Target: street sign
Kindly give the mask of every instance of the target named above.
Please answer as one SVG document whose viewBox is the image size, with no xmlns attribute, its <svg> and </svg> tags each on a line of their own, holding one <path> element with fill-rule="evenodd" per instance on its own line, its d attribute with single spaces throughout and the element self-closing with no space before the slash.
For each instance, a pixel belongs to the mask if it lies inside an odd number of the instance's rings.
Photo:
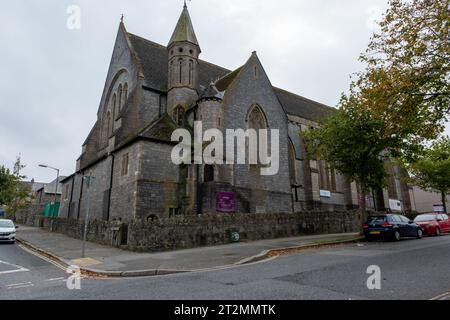
<svg viewBox="0 0 450 320">
<path fill-rule="evenodd" d="M 444 206 L 440 204 L 435 204 L 437 205 L 433 205 L 433 212 L 438 213 L 444 213 Z"/>
<path fill-rule="evenodd" d="M 320 197 L 329 198 L 331 198 L 331 192 L 328 190 L 320 190 Z"/>
</svg>

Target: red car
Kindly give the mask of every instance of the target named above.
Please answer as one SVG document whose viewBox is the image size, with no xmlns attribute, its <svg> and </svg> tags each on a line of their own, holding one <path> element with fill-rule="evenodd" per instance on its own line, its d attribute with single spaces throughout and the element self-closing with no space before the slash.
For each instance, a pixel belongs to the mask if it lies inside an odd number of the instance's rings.
<svg viewBox="0 0 450 320">
<path fill-rule="evenodd" d="M 447 214 L 442 214 L 432 213 L 430 214 L 424 214 L 420 215 L 415 218 L 414 222 L 421 226 L 425 234 L 439 236 L 443 233 L 450 233 L 450 220 Z"/>
</svg>

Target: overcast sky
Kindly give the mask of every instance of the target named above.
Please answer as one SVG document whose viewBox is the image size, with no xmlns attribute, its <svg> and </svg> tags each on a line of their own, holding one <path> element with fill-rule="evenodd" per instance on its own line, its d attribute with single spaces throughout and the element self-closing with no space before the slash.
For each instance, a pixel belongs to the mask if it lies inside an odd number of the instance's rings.
<svg viewBox="0 0 450 320">
<path fill-rule="evenodd" d="M 95 121 L 121 14 L 125 14 L 125 24 L 128 31 L 159 43 L 166 45 L 172 33 L 183 6 L 183 0 L 135 0 L 131 1 L 107 0 L 36 0 L 3 1 L 0 13 L 0 61 L 2 73 L 0 79 L 0 163 L 12 168 L 16 154 L 21 153 L 23 161 L 27 166 L 23 173 L 30 179 L 45 182 L 54 179 L 54 172 L 37 167 L 40 162 L 60 168 L 64 176 L 75 171 L 75 161 L 81 153 L 81 146 Z M 342 92 L 348 89 L 349 75 L 363 68 L 356 59 L 366 47 L 375 27 L 374 20 L 380 17 L 386 8 L 387 0 L 194 0 L 188 3 L 195 30 L 203 52 L 200 58 L 234 70 L 247 60 L 252 51 L 256 50 L 273 84 L 309 98 L 335 107 Z M 81 29 L 73 30 L 67 29 L 67 7 L 77 5 L 81 10 Z"/>
</svg>

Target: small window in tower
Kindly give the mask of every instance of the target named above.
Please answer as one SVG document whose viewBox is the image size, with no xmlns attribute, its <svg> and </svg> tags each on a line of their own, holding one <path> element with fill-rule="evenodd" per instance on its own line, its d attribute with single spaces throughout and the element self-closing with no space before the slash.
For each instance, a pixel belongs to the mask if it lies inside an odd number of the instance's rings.
<svg viewBox="0 0 450 320">
<path fill-rule="evenodd" d="M 191 55 L 195 52 L 191 49 L 190 51 L 189 51 Z"/>
<path fill-rule="evenodd" d="M 127 153 L 122 156 L 121 171 L 121 176 L 126 176 L 128 175 L 129 167 L 129 154 Z"/>
<path fill-rule="evenodd" d="M 193 82 L 193 62 L 191 59 L 189 62 L 189 84 L 191 85 Z"/>
<path fill-rule="evenodd" d="M 182 77 L 183 65 L 183 61 L 181 58 L 179 61 L 179 82 L 181 85 L 182 81 Z"/>
<path fill-rule="evenodd" d="M 180 126 L 182 126 L 183 125 L 184 111 L 183 107 L 179 106 L 174 109 L 174 114 L 173 114 L 175 122 Z"/>
<path fill-rule="evenodd" d="M 180 53 L 183 53 L 183 48 L 180 47 L 179 50 Z"/>
</svg>

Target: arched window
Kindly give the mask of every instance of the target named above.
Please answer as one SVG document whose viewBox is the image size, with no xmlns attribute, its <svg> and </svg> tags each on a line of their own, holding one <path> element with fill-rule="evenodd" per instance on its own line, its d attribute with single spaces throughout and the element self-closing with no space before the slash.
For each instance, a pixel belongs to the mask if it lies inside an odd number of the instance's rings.
<svg viewBox="0 0 450 320">
<path fill-rule="evenodd" d="M 113 111 L 114 119 L 116 118 L 118 113 L 117 106 L 117 97 L 115 93 L 113 96 L 112 103 L 112 105 L 111 106 Z"/>
<path fill-rule="evenodd" d="M 124 84 L 123 93 L 123 104 L 122 104 L 124 107 L 128 99 L 128 84 L 126 83 Z"/>
<path fill-rule="evenodd" d="M 214 167 L 211 165 L 205 165 L 204 168 L 204 182 L 210 182 L 214 181 Z"/>
<path fill-rule="evenodd" d="M 293 145 L 291 141 L 289 141 L 289 169 L 291 181 L 294 183 L 296 183 L 296 161 L 295 150 Z"/>
<path fill-rule="evenodd" d="M 182 84 L 182 77 L 183 65 L 183 61 L 181 58 L 179 61 L 179 83 Z"/>
<path fill-rule="evenodd" d="M 122 106 L 122 99 L 123 89 L 121 83 L 118 88 L 118 103 L 119 111 L 121 110 Z"/>
<path fill-rule="evenodd" d="M 110 136 L 112 130 L 111 127 L 111 112 L 109 111 L 107 112 L 106 121 L 106 127 L 107 129 L 106 134 L 106 138 L 107 140 Z"/>
<path fill-rule="evenodd" d="M 173 116 L 173 117 L 176 123 L 180 126 L 182 126 L 183 125 L 184 111 L 183 107 L 179 106 L 178 106 L 174 109 Z"/>
<path fill-rule="evenodd" d="M 191 85 L 193 82 L 193 62 L 191 59 L 189 62 L 189 84 Z"/>
<path fill-rule="evenodd" d="M 268 138 L 266 137 L 262 140 L 260 139 L 259 134 L 259 130 L 266 129 L 268 128 L 268 126 L 266 118 L 263 112 L 259 106 L 254 106 L 249 113 L 248 118 L 248 127 L 249 129 L 253 129 L 256 131 L 258 143 L 258 147 L 265 144 L 266 146 L 268 142 Z M 258 156 L 258 162 L 259 164 L 267 162 L 265 161 L 266 160 L 260 159 L 259 153 Z M 253 165 L 250 167 L 258 168 L 258 165 Z"/>
</svg>

